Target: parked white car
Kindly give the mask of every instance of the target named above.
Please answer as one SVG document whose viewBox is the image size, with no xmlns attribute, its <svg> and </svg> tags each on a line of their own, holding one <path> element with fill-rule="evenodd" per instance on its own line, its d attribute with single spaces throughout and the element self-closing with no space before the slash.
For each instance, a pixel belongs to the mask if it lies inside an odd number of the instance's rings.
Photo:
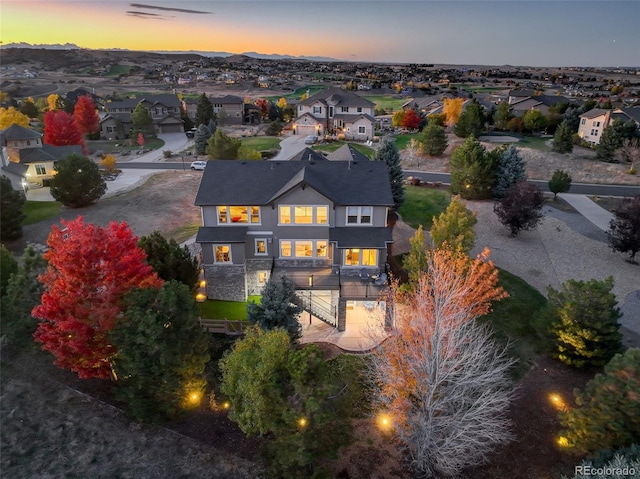
<svg viewBox="0 0 640 479">
<path fill-rule="evenodd" d="M 318 137 L 314 135 L 310 135 L 305 138 L 304 143 L 308 145 L 312 145 L 316 143 L 318 141 Z"/>
<path fill-rule="evenodd" d="M 193 170 L 204 170 L 207 164 L 207 161 L 203 161 L 199 160 L 200 161 L 195 161 L 191 163 L 190 168 Z"/>
</svg>

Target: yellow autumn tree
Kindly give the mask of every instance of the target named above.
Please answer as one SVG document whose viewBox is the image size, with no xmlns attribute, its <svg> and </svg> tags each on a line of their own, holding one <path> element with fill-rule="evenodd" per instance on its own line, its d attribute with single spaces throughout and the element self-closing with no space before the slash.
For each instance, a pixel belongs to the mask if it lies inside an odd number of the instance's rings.
<svg viewBox="0 0 640 479">
<path fill-rule="evenodd" d="M 29 117 L 17 110 L 13 107 L 3 108 L 3 106 L 0 110 L 0 130 L 6 129 L 12 125 L 16 124 L 25 128 L 29 126 Z"/>
<path fill-rule="evenodd" d="M 110 172 L 114 171 L 116 166 L 116 159 L 114 155 L 112 154 L 106 154 L 102 159 L 99 164 L 106 170 L 104 171 Z"/>
<path fill-rule="evenodd" d="M 446 125 L 450 127 L 454 126 L 457 123 L 462 112 L 464 100 L 463 98 L 456 98 L 452 99 L 446 98 L 443 101 L 443 106 L 442 110 L 445 115 L 446 120 Z"/>
<path fill-rule="evenodd" d="M 496 445 L 508 442 L 512 438 L 506 413 L 512 397 L 509 369 L 513 363 L 506 356 L 504 349 L 497 346 L 486 326 L 475 320 L 490 311 L 492 302 L 508 296 L 498 284 L 498 272 L 489 258 L 488 248 L 474 259 L 451 248 L 427 251 L 425 270 L 414 292 L 402 293 L 394 284 L 386 300 L 391 312 L 393 325 L 385 342 L 372 353 L 371 369 L 374 383 L 379 385 L 377 401 L 392 419 L 397 434 L 407 452 L 410 464 L 419 477 L 432 477 L 437 474 L 458 477 L 464 468 L 481 463 Z"/>
<path fill-rule="evenodd" d="M 51 94 L 47 96 L 47 100 L 48 110 L 50 111 L 54 111 L 58 109 L 59 101 L 59 95 L 57 94 Z"/>
<path fill-rule="evenodd" d="M 282 97 L 278 100 L 277 106 L 281 109 L 283 109 L 287 107 L 287 103 L 286 98 Z"/>
</svg>

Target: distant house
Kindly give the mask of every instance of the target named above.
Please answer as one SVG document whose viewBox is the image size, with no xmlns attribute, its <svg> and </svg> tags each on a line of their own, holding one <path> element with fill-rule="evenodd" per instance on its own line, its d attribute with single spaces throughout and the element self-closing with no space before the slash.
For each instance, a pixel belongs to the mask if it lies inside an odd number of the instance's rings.
<svg viewBox="0 0 640 479">
<path fill-rule="evenodd" d="M 245 301 L 249 295 L 258 295 L 269 278 L 285 275 L 295 283 L 299 303 L 316 317 L 344 331 L 349 309 L 366 303 L 376 306 L 384 285 L 388 244 L 392 242 L 391 230 L 387 225 L 387 214 L 393 203 L 387 169 L 385 163 L 360 159 L 353 161 L 329 161 L 312 149 L 305 149 L 289 161 L 216 161 L 207 163 L 195 201 L 201 209 L 202 223 L 196 238 L 202 249 L 201 258 L 206 280 L 206 295 L 210 299 Z"/>
<path fill-rule="evenodd" d="M 222 110 L 226 116 L 225 119 L 225 125 L 239 125 L 247 123 L 252 123 L 251 118 L 256 115 L 251 114 L 252 109 L 250 105 L 244 103 L 244 99 L 233 95 L 226 95 L 222 97 L 209 97 L 213 107 L 214 112 L 217 116 Z M 189 98 L 182 101 L 182 105 L 188 117 L 195 122 L 197 115 L 197 109 L 199 98 Z M 256 122 L 255 117 L 252 122 Z"/>
<path fill-rule="evenodd" d="M 581 139 L 594 145 L 599 144 L 603 130 L 607 127 L 614 121 L 618 120 L 623 122 L 634 121 L 640 126 L 640 108 L 636 107 L 634 108 L 620 108 L 612 110 L 594 108 L 580 115 L 580 121 L 578 130 L 578 134 Z"/>
<path fill-rule="evenodd" d="M 145 95 L 140 97 L 106 103 L 100 120 L 101 132 L 101 137 L 116 139 L 128 138 L 131 134 L 132 125 L 131 116 L 138 104 L 142 104 L 147 110 L 153 122 L 156 132 L 160 134 L 167 133 L 184 132 L 184 123 L 181 118 L 181 103 L 177 95 L 169 94 L 160 94 L 158 95 Z"/>
<path fill-rule="evenodd" d="M 99 96 L 94 93 L 94 91 L 90 91 L 87 89 L 81 87 L 74 90 L 67 92 L 65 99 L 75 105 L 79 97 L 84 96 L 89 96 L 93 101 L 96 107 L 100 107 L 103 103 L 103 99 Z"/>
<path fill-rule="evenodd" d="M 375 104 L 351 91 L 346 91 L 336 87 L 332 87 L 315 94 L 297 104 L 297 117 L 293 124 L 294 134 L 307 135 L 343 134 L 346 139 L 365 141 L 373 139 L 375 121 L 374 116 Z"/>
<path fill-rule="evenodd" d="M 562 96 L 542 95 L 536 95 L 524 98 L 521 98 L 514 102 L 510 102 L 512 115 L 519 117 L 523 116 L 527 111 L 534 110 L 540 111 L 544 115 L 548 115 L 552 106 L 559 104 L 575 104 L 575 101 L 573 101 L 568 98 Z"/>
<path fill-rule="evenodd" d="M 55 162 L 72 154 L 82 155 L 82 149 L 81 145 L 55 146 L 42 143 L 42 134 L 15 124 L 0 132 L 2 173 L 11 179 L 14 189 L 24 189 L 30 186 L 49 186 L 49 182 L 55 173 Z"/>
</svg>

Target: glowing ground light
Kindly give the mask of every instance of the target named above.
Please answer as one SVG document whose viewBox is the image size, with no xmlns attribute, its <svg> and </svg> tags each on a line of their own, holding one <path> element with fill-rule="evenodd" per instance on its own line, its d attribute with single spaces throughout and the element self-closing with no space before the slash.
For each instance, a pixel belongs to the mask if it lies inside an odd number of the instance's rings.
<svg viewBox="0 0 640 479">
<path fill-rule="evenodd" d="M 556 410 L 563 411 L 567 410 L 567 405 L 559 394 L 555 393 L 551 393 L 550 395 L 549 393 L 549 399 L 552 405 Z"/>
<path fill-rule="evenodd" d="M 190 403 L 193 404 L 198 404 L 200 400 L 201 396 L 198 392 L 193 392 L 189 394 L 188 398 Z"/>
<path fill-rule="evenodd" d="M 299 418 L 297 422 L 299 427 L 303 428 L 307 426 L 308 422 L 306 418 L 302 417 L 303 418 Z"/>
<path fill-rule="evenodd" d="M 229 409 L 231 406 L 230 402 L 229 401 L 225 401 L 223 404 L 223 408 L 225 409 Z"/>
<path fill-rule="evenodd" d="M 376 420 L 378 428 L 384 431 L 388 431 L 392 429 L 393 425 L 393 422 L 391 416 L 387 414 L 382 413 L 377 416 L 377 420 Z"/>
<path fill-rule="evenodd" d="M 563 448 L 569 447 L 569 442 L 567 438 L 563 436 L 561 436 L 557 439 L 557 444 L 561 447 L 565 447 Z"/>
</svg>

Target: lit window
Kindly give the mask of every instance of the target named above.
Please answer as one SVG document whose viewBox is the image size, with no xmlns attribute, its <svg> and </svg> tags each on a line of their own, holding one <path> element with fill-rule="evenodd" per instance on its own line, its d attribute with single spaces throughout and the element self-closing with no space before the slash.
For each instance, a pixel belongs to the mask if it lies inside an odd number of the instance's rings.
<svg viewBox="0 0 640 479">
<path fill-rule="evenodd" d="M 291 224 L 291 210 L 289 206 L 280 206 L 279 209 L 279 223 L 282 224 Z"/>
<path fill-rule="evenodd" d="M 46 169 L 45 165 L 41 164 L 36 164 L 35 166 L 36 174 L 39 175 L 46 175 Z"/>
<path fill-rule="evenodd" d="M 345 255 L 344 266 L 377 266 L 377 250 L 373 249 L 359 249 L 354 248 L 345 250 Z"/>
<path fill-rule="evenodd" d="M 268 272 L 266 271 L 258 271 L 257 274 L 258 280 L 258 284 L 262 285 L 266 283 L 268 278 Z"/>
<path fill-rule="evenodd" d="M 318 240 L 320 241 L 316 241 L 316 256 L 319 257 L 326 257 L 327 255 L 327 242 L 322 240 Z"/>
<path fill-rule="evenodd" d="M 219 206 L 217 207 L 218 213 L 218 222 L 221 223 L 227 223 L 227 207 L 225 206 Z"/>
<path fill-rule="evenodd" d="M 377 250 L 373 249 L 363 249 L 362 252 L 362 260 L 361 264 L 367 266 L 376 266 L 377 264 Z"/>
<path fill-rule="evenodd" d="M 217 245 L 214 247 L 215 253 L 215 263 L 231 263 L 231 253 L 229 245 Z"/>
<path fill-rule="evenodd" d="M 347 249 L 345 253 L 345 265 L 348 266 L 355 266 L 360 264 L 360 250 L 358 249 Z"/>
<path fill-rule="evenodd" d="M 328 222 L 328 207 L 324 206 L 320 206 L 316 207 L 316 223 L 319 224 L 327 224 Z"/>
<path fill-rule="evenodd" d="M 295 241 L 295 257 L 309 257 L 313 256 L 313 249 L 311 241 Z"/>
<path fill-rule="evenodd" d="M 294 206 L 294 220 L 295 224 L 313 224 L 313 207 L 309 206 Z"/>
<path fill-rule="evenodd" d="M 250 207 L 251 213 L 251 223 L 260 223 L 260 207 L 258 206 L 252 206 Z"/>
<path fill-rule="evenodd" d="M 292 252 L 292 248 L 291 241 L 286 240 L 282 240 L 280 244 L 280 256 L 285 257 L 291 257 Z"/>
<path fill-rule="evenodd" d="M 256 224 L 260 223 L 260 206 L 225 206 L 217 206 L 218 216 L 218 224 L 229 223 L 238 223 L 245 224 L 250 222 Z"/>
<path fill-rule="evenodd" d="M 267 243 L 265 239 L 256 239 L 255 242 L 255 254 L 258 255 L 266 255 L 267 253 Z"/>
<path fill-rule="evenodd" d="M 248 223 L 248 212 L 246 206 L 230 206 L 230 218 L 232 223 Z"/>
</svg>

